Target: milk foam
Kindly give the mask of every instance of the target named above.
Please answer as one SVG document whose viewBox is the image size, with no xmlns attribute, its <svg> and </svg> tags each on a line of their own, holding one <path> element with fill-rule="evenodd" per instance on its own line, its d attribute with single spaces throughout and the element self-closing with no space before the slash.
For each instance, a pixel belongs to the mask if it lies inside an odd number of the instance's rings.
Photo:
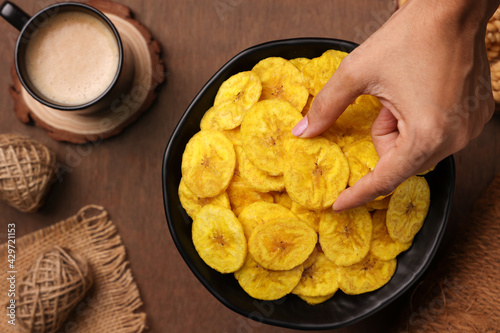
<svg viewBox="0 0 500 333">
<path fill-rule="evenodd" d="M 77 11 L 73 12 L 62 12 L 48 19 L 46 23 L 35 32 L 26 49 L 25 57 L 27 74 L 34 87 L 48 100 L 59 104 L 72 106 L 79 105 L 92 101 L 102 94 L 111 84 L 117 72 L 119 64 L 119 48 L 113 32 L 102 21 L 88 13 Z"/>
</svg>

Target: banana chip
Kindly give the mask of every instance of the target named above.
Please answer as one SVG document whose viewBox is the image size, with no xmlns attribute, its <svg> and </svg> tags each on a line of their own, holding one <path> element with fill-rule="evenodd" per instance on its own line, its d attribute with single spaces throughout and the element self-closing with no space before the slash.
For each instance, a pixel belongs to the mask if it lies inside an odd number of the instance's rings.
<svg viewBox="0 0 500 333">
<path fill-rule="evenodd" d="M 256 73 L 262 84 L 262 89 L 261 100 L 274 99 L 280 99 L 288 102 L 297 110 L 301 111 L 307 102 L 309 94 L 308 90 L 304 84 L 304 79 L 299 69 L 287 60 L 279 57 L 270 57 L 262 60 L 253 67 L 252 72 Z"/>
<path fill-rule="evenodd" d="M 284 178 L 282 175 L 278 176 L 272 176 L 266 172 L 258 168 L 247 158 L 243 148 L 241 147 L 235 147 L 236 154 L 238 163 L 238 167 L 239 175 L 249 184 L 255 189 L 261 192 L 280 191 L 284 190 L 285 187 L 284 182 Z"/>
<path fill-rule="evenodd" d="M 291 270 L 281 271 L 274 271 L 265 269 L 254 260 L 250 254 L 248 254 L 245 264 L 241 269 L 233 274 L 244 291 L 252 297 L 261 300 L 276 300 L 281 298 L 290 293 L 297 284 L 301 278 L 303 269 L 301 264 Z"/>
<path fill-rule="evenodd" d="M 272 203 L 274 199 L 271 194 L 267 193 L 259 192 L 249 185 L 246 181 L 236 174 L 235 174 L 226 191 L 228 195 L 232 210 L 238 217 L 244 207 L 258 201 L 266 201 Z"/>
<path fill-rule="evenodd" d="M 387 210 L 388 208 L 391 196 L 392 195 L 389 195 L 380 199 L 378 198 L 372 201 L 365 204 L 365 208 L 366 206 L 370 211 L 377 210 Z"/>
<path fill-rule="evenodd" d="M 389 282 L 395 272 L 397 263 L 395 259 L 384 261 L 368 255 L 360 262 L 351 266 L 339 267 L 339 273 L 340 277 L 339 282 L 339 287 L 345 294 L 354 295 L 370 292 L 380 288 Z"/>
<path fill-rule="evenodd" d="M 276 219 L 257 225 L 254 229 L 248 242 L 248 249 L 252 256 L 262 267 L 272 270 L 289 270 L 303 263 L 313 251 L 316 245 L 317 239 L 317 233 L 303 222 L 296 218 L 294 219 Z"/>
<path fill-rule="evenodd" d="M 337 265 L 342 266 L 348 266 L 360 262 L 368 253 L 370 249 L 372 236 L 372 219 L 370 214 L 364 206 L 338 213 L 331 210 L 326 210 L 322 212 L 319 228 L 319 240 L 322 249 L 327 257 Z"/>
<path fill-rule="evenodd" d="M 376 151 L 373 143 L 371 139 L 369 140 L 366 139 L 357 141 L 351 144 L 344 149 L 345 155 L 347 158 L 349 164 L 350 174 L 348 182 L 349 186 L 353 186 L 358 180 L 370 172 L 374 169 L 379 159 L 379 157 Z"/>
<path fill-rule="evenodd" d="M 241 140 L 240 127 L 237 127 L 231 130 L 225 130 L 221 132 L 226 135 L 226 136 L 233 144 L 233 146 L 240 146 L 242 145 Z"/>
<path fill-rule="evenodd" d="M 286 208 L 291 210 L 291 209 L 293 202 L 289 196 L 287 192 L 272 192 L 273 197 L 274 199 L 274 203 L 276 203 Z"/>
<path fill-rule="evenodd" d="M 369 133 L 366 133 L 362 130 L 354 129 L 345 129 L 341 127 L 334 123 L 333 125 L 329 127 L 326 131 L 321 134 L 322 136 L 335 143 L 340 147 L 344 149 L 356 141 L 363 140 L 371 140 L 371 137 Z"/>
<path fill-rule="evenodd" d="M 218 195 L 214 197 L 201 198 L 195 195 L 185 184 L 182 178 L 179 185 L 178 192 L 179 198 L 182 206 L 190 217 L 193 218 L 200 209 L 205 205 L 212 204 L 229 209 L 231 208 L 228 196 L 225 191 Z"/>
<path fill-rule="evenodd" d="M 293 290 L 292 293 L 299 295 L 311 297 L 325 296 L 333 294 L 338 290 L 338 266 L 331 261 L 321 252 L 317 252 L 317 255 L 312 265 L 308 268 L 304 269 L 301 279 L 297 285 Z"/>
<path fill-rule="evenodd" d="M 371 131 L 371 126 L 378 115 L 382 107 L 382 105 L 376 97 L 369 95 L 361 95 L 351 104 L 345 110 L 336 121 L 336 125 L 348 132 L 353 133 L 370 135 Z"/>
<path fill-rule="evenodd" d="M 211 107 L 204 115 L 200 123 L 201 130 L 231 130 L 240 126 L 246 111 L 244 110 L 242 106 L 233 102 L 229 102 L 220 105 Z"/>
<path fill-rule="evenodd" d="M 243 147 L 247 156 L 254 165 L 274 176 L 283 174 L 283 165 L 285 158 L 285 144 L 288 139 L 292 137 L 291 130 L 302 117 L 299 111 L 298 111 L 287 102 L 279 100 L 265 100 L 257 103 L 249 110 L 243 120 L 241 127 L 241 136 Z"/>
<path fill-rule="evenodd" d="M 428 174 L 428 173 L 433 171 L 437 165 L 435 165 L 426 170 L 416 175 L 421 176 Z"/>
<path fill-rule="evenodd" d="M 255 202 L 245 207 L 238 216 L 238 220 L 239 219 L 243 227 L 246 238 L 249 239 L 252 233 L 256 226 L 268 221 L 276 219 L 296 219 L 296 216 L 288 209 L 278 204 L 261 201 L 258 202 Z"/>
<path fill-rule="evenodd" d="M 387 213 L 386 225 L 390 236 L 393 240 L 403 243 L 411 242 L 414 237 L 421 228 L 427 215 L 430 204 L 430 191 L 429 186 L 425 178 L 417 176 L 412 176 L 399 185 L 391 196 Z"/>
<path fill-rule="evenodd" d="M 317 211 L 310 210 L 300 205 L 293 201 L 291 201 L 291 205 L 290 210 L 301 220 L 307 224 L 317 232 L 319 232 L 319 223 L 321 215 L 321 213 Z"/>
<path fill-rule="evenodd" d="M 192 226 L 192 238 L 196 250 L 204 262 L 209 266 L 222 273 L 231 273 L 236 271 L 241 268 L 245 261 L 247 252 L 247 242 L 241 224 L 236 217 L 233 212 L 229 209 L 209 204 L 203 207 L 195 216 Z"/>
<path fill-rule="evenodd" d="M 335 50 L 328 50 L 319 57 L 313 58 L 307 64 L 302 67 L 302 72 L 307 81 L 309 91 L 311 95 L 316 96 L 319 91 L 320 91 L 337 69 L 341 62 L 346 57 L 347 53 Z"/>
<path fill-rule="evenodd" d="M 291 62 L 289 63 L 291 63 L 300 70 L 310 61 L 310 59 L 302 57 L 298 58 L 296 58 L 288 60 Z"/>
<path fill-rule="evenodd" d="M 338 144 L 343 149 L 356 141 L 363 140 L 371 140 L 371 126 L 378 115 L 382 106 L 376 97 L 368 95 L 361 95 L 350 105 L 346 109 L 339 117 L 333 125 L 322 134 L 330 140 Z"/>
<path fill-rule="evenodd" d="M 296 295 L 299 297 L 310 305 L 315 305 L 323 303 L 333 297 L 335 293 L 330 294 L 325 296 L 312 296 Z"/>
<path fill-rule="evenodd" d="M 223 192 L 227 187 L 232 177 L 235 168 L 236 160 L 235 152 L 232 143 L 225 135 L 220 132 L 214 131 L 200 131 L 191 138 L 187 144 L 183 155 L 181 169 L 183 178 L 188 188 L 198 197 L 213 197 Z"/>
<path fill-rule="evenodd" d="M 302 109 L 301 113 L 304 117 L 308 113 L 314 100 L 314 97 L 311 95 L 310 94 L 307 102 L 303 109 Z"/>
<path fill-rule="evenodd" d="M 320 248 L 319 244 L 317 244 L 313 251 L 309 256 L 302 264 L 303 268 L 305 269 L 309 268 L 313 265 L 316 260 L 317 257 L 320 250 Z"/>
<path fill-rule="evenodd" d="M 396 258 L 400 253 L 405 251 L 409 249 L 412 244 L 412 240 L 406 243 L 401 243 L 392 239 L 389 234 L 387 230 L 386 223 L 386 210 L 379 210 L 374 212 L 372 219 L 373 221 L 373 231 L 372 242 L 370 252 L 373 256 L 381 260 L 390 260 Z"/>
<path fill-rule="evenodd" d="M 349 175 L 349 168 L 347 160 L 345 156 L 338 145 L 322 137 L 314 137 L 316 138 L 298 139 L 291 140 L 288 149 L 284 171 L 285 187 L 292 200 L 305 207 L 311 210 L 321 210 L 331 206 L 338 196 L 340 192 L 346 188 Z"/>
<path fill-rule="evenodd" d="M 249 109 L 254 104 L 259 100 L 262 92 L 262 86 L 260 80 L 256 74 L 250 71 L 241 72 L 234 75 L 222 83 L 216 95 L 214 102 L 214 106 L 218 106 L 230 102 L 238 104 L 245 110 Z"/>
</svg>

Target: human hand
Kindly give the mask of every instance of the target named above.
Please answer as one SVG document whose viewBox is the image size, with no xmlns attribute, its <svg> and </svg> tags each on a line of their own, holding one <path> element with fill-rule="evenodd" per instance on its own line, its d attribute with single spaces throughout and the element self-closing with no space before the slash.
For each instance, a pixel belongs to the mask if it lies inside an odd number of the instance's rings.
<svg viewBox="0 0 500 333">
<path fill-rule="evenodd" d="M 293 129 L 292 134 L 302 137 L 314 137 L 329 128 L 352 101 L 361 94 L 369 94 L 378 97 L 383 106 L 371 129 L 372 139 L 380 159 L 374 170 L 341 193 L 333 205 L 333 209 L 339 211 L 363 205 L 381 195 L 388 195 L 406 178 L 428 169 L 447 156 L 464 148 L 470 140 L 478 136 L 494 112 L 494 102 L 492 97 L 488 62 L 484 42 L 486 22 L 498 5 L 498 1 L 482 0 L 440 1 L 414 0 L 409 2 L 397 12 L 375 33 L 345 58 L 329 81 L 316 97 L 308 114 Z"/>
</svg>

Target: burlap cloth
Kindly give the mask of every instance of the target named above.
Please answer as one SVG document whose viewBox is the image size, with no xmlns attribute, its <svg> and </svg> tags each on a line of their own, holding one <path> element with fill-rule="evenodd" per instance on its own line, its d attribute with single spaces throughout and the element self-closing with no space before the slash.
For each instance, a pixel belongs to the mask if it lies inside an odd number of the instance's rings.
<svg viewBox="0 0 500 333">
<path fill-rule="evenodd" d="M 15 242 L 15 261 L 16 279 L 18 283 L 33 261 L 41 253 L 46 251 L 56 244 L 86 258 L 93 272 L 94 283 L 84 299 L 76 307 L 59 332 L 83 333 L 140 332 L 145 330 L 146 313 L 136 311 L 143 305 L 138 288 L 134 280 L 126 258 L 126 253 L 120 237 L 106 210 L 98 206 L 85 206 L 76 215 L 49 227 L 25 236 L 17 238 Z M 0 261 L 2 269 L 0 273 L 0 303 L 4 310 L 0 322 L 0 332 L 4 333 L 13 332 L 19 332 L 19 325 L 13 326 L 8 323 L 9 318 L 5 306 L 9 301 L 8 292 L 9 288 L 8 271 L 7 244 L 1 244 L 0 249 Z M 17 223 L 15 228 L 20 228 L 21 224 Z"/>
<path fill-rule="evenodd" d="M 472 214 L 468 223 L 459 230 L 449 247 L 436 266 L 414 290 L 407 310 L 397 332 L 455 332 L 459 333 L 476 332 L 486 333 L 500 332 L 500 173 L 481 197 L 475 204 Z"/>
</svg>

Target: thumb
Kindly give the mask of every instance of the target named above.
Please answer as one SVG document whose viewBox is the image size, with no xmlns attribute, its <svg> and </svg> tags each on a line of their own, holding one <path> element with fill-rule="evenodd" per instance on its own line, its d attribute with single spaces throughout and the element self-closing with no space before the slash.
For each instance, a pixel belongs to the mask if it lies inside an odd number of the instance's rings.
<svg viewBox="0 0 500 333">
<path fill-rule="evenodd" d="M 353 101 L 367 88 L 360 83 L 363 82 L 359 79 L 348 70 L 348 66 L 344 65 L 349 56 L 347 56 L 340 65 L 336 72 L 332 76 L 322 89 L 315 97 L 308 113 L 302 120 L 298 122 L 292 130 L 292 135 L 303 137 L 312 137 L 322 133 L 329 128 Z"/>
</svg>

